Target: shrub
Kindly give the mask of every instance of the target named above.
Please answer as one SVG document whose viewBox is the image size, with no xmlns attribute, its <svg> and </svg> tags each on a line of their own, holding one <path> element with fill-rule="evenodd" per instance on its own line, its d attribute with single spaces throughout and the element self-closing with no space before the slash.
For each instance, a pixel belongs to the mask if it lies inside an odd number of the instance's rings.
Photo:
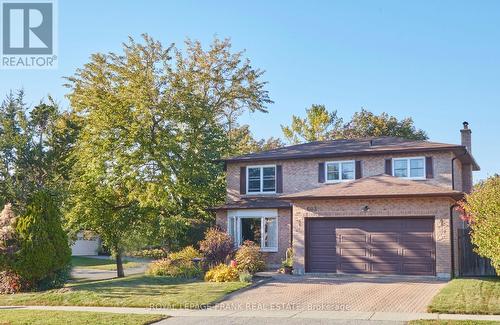
<svg viewBox="0 0 500 325">
<path fill-rule="evenodd" d="M 236 253 L 235 258 L 237 265 L 238 270 L 242 271 L 246 271 L 252 274 L 265 269 L 265 264 L 262 253 L 260 251 L 260 247 L 252 241 L 245 241 Z"/>
<path fill-rule="evenodd" d="M 474 187 L 474 189 L 470 195 L 466 195 L 465 200 L 459 203 L 459 208 L 463 214 L 463 218 L 469 222 L 471 229 L 471 239 L 477 253 L 482 256 L 488 258 L 498 274 L 500 274 L 500 180 L 500 175 L 495 175 L 480 183 Z"/>
<path fill-rule="evenodd" d="M 64 271 L 70 263 L 71 250 L 69 246 L 68 238 L 62 227 L 60 211 L 51 195 L 46 191 L 40 191 L 34 194 L 27 207 L 26 214 L 18 218 L 16 225 L 16 234 L 19 240 L 19 250 L 15 255 L 12 269 L 14 273 L 18 274 L 31 288 L 36 289 L 42 288 L 47 289 L 52 285 L 59 286 L 64 277 L 59 275 L 64 274 Z"/>
<path fill-rule="evenodd" d="M 165 250 L 161 249 L 143 249 L 145 250 L 134 251 L 128 254 L 131 256 L 136 257 L 146 258 L 159 259 L 167 257 L 167 253 Z"/>
<path fill-rule="evenodd" d="M 224 264 L 220 264 L 208 270 L 205 276 L 205 281 L 210 282 L 228 282 L 237 281 L 239 278 L 238 270 L 235 268 Z"/>
<path fill-rule="evenodd" d="M 240 282 L 244 282 L 248 283 L 251 282 L 253 277 L 252 274 L 246 271 L 239 273 L 239 278 Z"/>
<path fill-rule="evenodd" d="M 227 233 L 216 228 L 211 228 L 206 231 L 204 240 L 200 241 L 200 250 L 203 255 L 204 262 L 209 268 L 214 266 L 225 262 L 228 257 L 232 255 L 234 248 L 233 242 L 231 238 Z"/>
<path fill-rule="evenodd" d="M 10 271 L 1 271 L 0 274 L 0 294 L 7 294 L 16 293 L 22 291 L 26 286 L 26 285 L 23 281 L 19 275 Z"/>
<path fill-rule="evenodd" d="M 202 273 L 201 266 L 192 261 L 195 258 L 200 258 L 201 254 L 191 246 L 189 246 L 178 252 L 171 253 L 168 257 L 152 262 L 149 267 L 147 273 L 151 275 L 190 278 L 200 277 Z"/>
</svg>

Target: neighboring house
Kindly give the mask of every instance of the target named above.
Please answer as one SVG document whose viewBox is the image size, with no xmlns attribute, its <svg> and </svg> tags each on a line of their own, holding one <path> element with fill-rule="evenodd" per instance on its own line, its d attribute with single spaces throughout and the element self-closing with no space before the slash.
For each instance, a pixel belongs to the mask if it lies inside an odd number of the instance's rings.
<svg viewBox="0 0 500 325">
<path fill-rule="evenodd" d="M 457 250 L 456 229 L 465 225 L 454 210 L 455 202 L 472 189 L 472 172 L 480 169 L 471 154 L 471 131 L 465 121 L 460 145 L 408 140 L 394 137 L 376 137 L 363 139 L 323 141 L 302 144 L 230 158 L 225 161 L 227 173 L 227 203 L 216 208 L 216 223 L 230 233 L 238 246 L 247 239 L 259 243 L 270 267 L 276 267 L 285 256 L 286 249 L 292 245 L 294 252 L 294 273 L 363 273 L 425 275 L 449 278 L 457 268 Z"/>
<path fill-rule="evenodd" d="M 98 255 L 99 251 L 101 247 L 101 241 L 99 237 L 89 232 L 81 231 L 77 234 L 77 238 L 71 246 L 72 256 L 93 256 Z"/>
</svg>

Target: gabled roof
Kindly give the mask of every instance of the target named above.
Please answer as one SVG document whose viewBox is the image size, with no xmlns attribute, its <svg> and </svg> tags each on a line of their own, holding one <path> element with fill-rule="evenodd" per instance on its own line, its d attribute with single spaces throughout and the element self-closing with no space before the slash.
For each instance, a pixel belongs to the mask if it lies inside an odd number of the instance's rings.
<svg viewBox="0 0 500 325">
<path fill-rule="evenodd" d="M 337 157 L 349 155 L 372 154 L 413 153 L 449 150 L 454 152 L 462 162 L 471 163 L 476 171 L 480 169 L 472 156 L 467 150 L 465 146 L 459 145 L 417 140 L 412 140 L 396 137 L 369 137 L 371 138 L 353 139 L 344 139 L 324 141 L 319 141 L 283 147 L 275 149 L 233 157 L 224 160 L 227 162 L 238 162 L 275 160 L 299 159 L 308 158 Z"/>
<path fill-rule="evenodd" d="M 462 192 L 426 183 L 426 181 L 407 180 L 391 176 L 384 174 L 362 178 L 353 181 L 331 184 L 327 184 L 321 187 L 301 192 L 286 195 L 279 197 L 282 199 L 313 199 L 336 198 L 362 198 L 405 197 L 433 197 L 437 196 L 444 197 L 451 197 L 455 199 L 459 199 L 463 196 Z"/>
</svg>

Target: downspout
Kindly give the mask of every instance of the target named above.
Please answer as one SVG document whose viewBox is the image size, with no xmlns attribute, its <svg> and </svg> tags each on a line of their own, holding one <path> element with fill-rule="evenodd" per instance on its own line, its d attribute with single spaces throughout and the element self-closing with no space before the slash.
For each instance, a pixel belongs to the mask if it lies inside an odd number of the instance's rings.
<svg viewBox="0 0 500 325">
<path fill-rule="evenodd" d="M 450 212 L 449 221 L 450 227 L 451 249 L 451 277 L 453 278 L 455 274 L 455 249 L 454 245 L 455 241 L 454 234 L 453 210 L 456 206 L 456 203 L 451 206 L 450 207 Z M 463 154 L 459 156 L 455 156 L 451 161 L 451 174 L 452 190 L 455 190 L 454 163 L 455 159 L 462 156 L 466 155 L 467 151 L 466 149 L 465 149 Z"/>
<path fill-rule="evenodd" d="M 450 208 L 450 226 L 451 246 L 451 278 L 454 278 L 455 274 L 455 258 L 454 239 L 454 233 L 453 214 L 453 210 L 456 205 L 457 204 L 453 204 Z"/>
</svg>

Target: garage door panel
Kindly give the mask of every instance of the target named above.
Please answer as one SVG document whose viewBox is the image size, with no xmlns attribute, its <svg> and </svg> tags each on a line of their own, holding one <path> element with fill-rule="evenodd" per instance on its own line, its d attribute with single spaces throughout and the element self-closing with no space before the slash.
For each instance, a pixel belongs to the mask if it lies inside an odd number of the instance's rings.
<svg viewBox="0 0 500 325">
<path fill-rule="evenodd" d="M 372 233 L 370 237 L 370 242 L 375 243 L 397 243 L 399 240 L 399 235 L 396 233 L 385 233 L 387 234 L 381 233 Z"/>
<path fill-rule="evenodd" d="M 402 249 L 402 256 L 406 258 L 432 258 L 433 256 L 433 251 L 431 250 L 424 250 L 406 249 Z"/>
<path fill-rule="evenodd" d="M 339 265 L 338 270 L 339 270 L 343 273 L 366 273 L 370 270 L 369 269 L 368 263 L 364 262 L 340 262 Z"/>
<path fill-rule="evenodd" d="M 356 243 L 360 242 L 365 243 L 367 242 L 367 236 L 363 234 L 346 234 L 342 233 L 338 238 L 340 243 Z"/>
<path fill-rule="evenodd" d="M 307 221 L 308 234 L 307 243 L 308 255 L 307 264 L 309 272 L 373 273 L 396 274 L 434 275 L 435 271 L 434 219 L 430 218 L 405 219 L 401 218 L 374 218 L 370 219 L 362 218 L 354 219 L 311 219 Z"/>
<path fill-rule="evenodd" d="M 366 249 L 364 248 L 341 248 L 340 251 L 341 256 L 345 257 L 354 256 L 368 256 L 368 253 Z"/>
<path fill-rule="evenodd" d="M 401 273 L 401 267 L 399 263 L 387 263 L 383 262 L 385 263 L 373 263 L 372 266 L 372 270 L 370 270 L 374 273 L 391 274 L 396 274 Z"/>
<path fill-rule="evenodd" d="M 374 258 L 394 258 L 398 259 L 400 258 L 399 249 L 395 248 L 389 248 L 385 249 L 372 249 L 371 252 L 371 256 Z"/>
<path fill-rule="evenodd" d="M 434 265 L 433 263 L 404 263 L 403 266 L 403 273 L 407 274 L 424 275 L 428 275 L 432 273 L 433 273 Z"/>
</svg>

